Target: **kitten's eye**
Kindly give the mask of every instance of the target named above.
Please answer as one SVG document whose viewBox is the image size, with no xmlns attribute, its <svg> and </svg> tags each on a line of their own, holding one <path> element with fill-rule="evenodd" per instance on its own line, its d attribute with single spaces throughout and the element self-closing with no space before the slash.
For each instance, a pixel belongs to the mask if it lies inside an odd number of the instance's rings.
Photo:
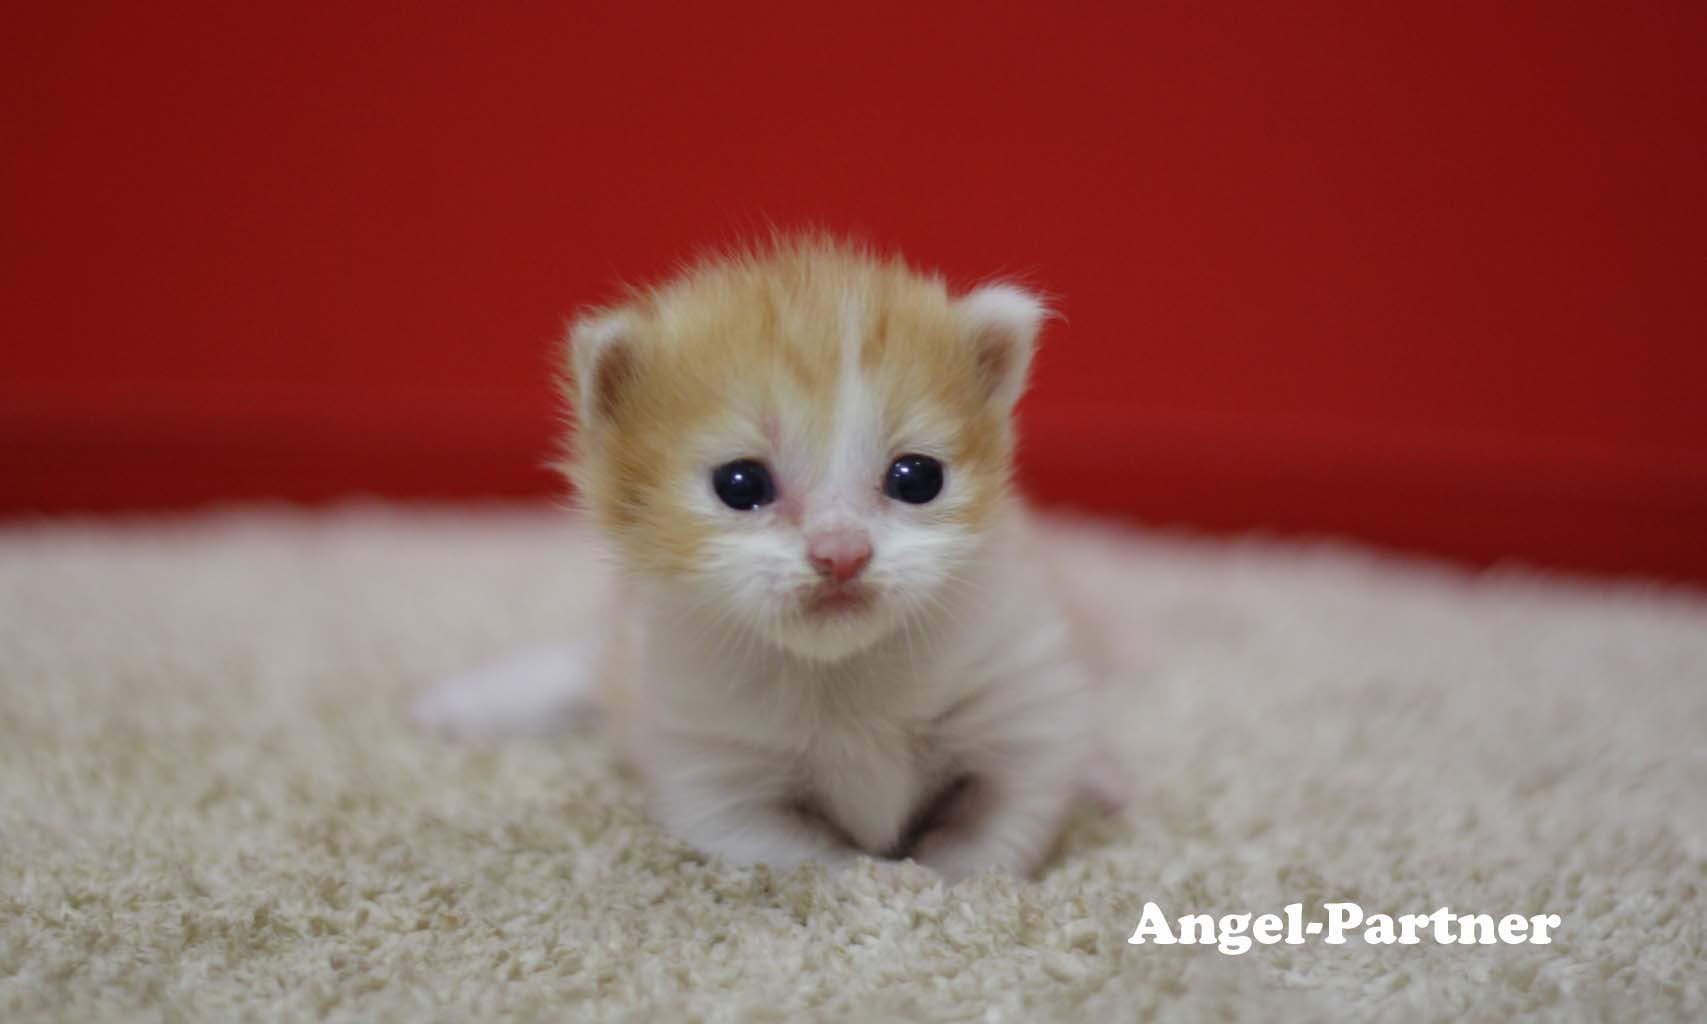
<svg viewBox="0 0 1707 1024">
<path fill-rule="evenodd" d="M 713 487 L 720 500 L 732 509 L 748 511 L 775 501 L 775 488 L 767 466 L 755 460 L 743 459 L 724 464 L 714 469 L 712 476 Z"/>
<path fill-rule="evenodd" d="M 928 456 L 916 454 L 906 454 L 896 458 L 889 468 L 884 483 L 884 491 L 889 497 L 912 504 L 925 504 L 934 499 L 941 491 L 943 484 L 943 467 L 939 461 Z"/>
</svg>

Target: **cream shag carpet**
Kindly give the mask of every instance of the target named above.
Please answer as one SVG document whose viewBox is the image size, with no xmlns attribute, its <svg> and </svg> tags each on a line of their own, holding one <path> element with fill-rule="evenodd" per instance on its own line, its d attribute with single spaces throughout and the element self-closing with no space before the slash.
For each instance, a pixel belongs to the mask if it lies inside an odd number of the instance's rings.
<svg viewBox="0 0 1707 1024">
<path fill-rule="evenodd" d="M 0 534 L 0 1018 L 76 1020 L 859 1019 L 1701 1019 L 1707 999 L 1707 601 L 1685 590 L 1574 582 L 1511 570 L 1477 576 L 1328 546 L 1285 546 L 1059 528 L 1060 557 L 1118 625 L 1119 731 L 1138 790 L 1122 820 L 1080 819 L 1042 879 L 895 890 L 870 872 L 777 874 L 710 864 L 653 828 L 596 736 L 458 749 L 411 730 L 400 707 L 421 682 L 572 631 L 598 597 L 599 568 L 584 531 L 559 515 L 525 510 L 452 514 L 352 509 L 319 520 L 258 511 L 175 523 L 11 528 Z M 1146 899 L 1174 913 L 1261 911 L 1340 898 L 1380 912 L 1560 913 L 1553 946 L 1260 946 L 1237 958 L 1203 947 L 1126 945 Z"/>
</svg>

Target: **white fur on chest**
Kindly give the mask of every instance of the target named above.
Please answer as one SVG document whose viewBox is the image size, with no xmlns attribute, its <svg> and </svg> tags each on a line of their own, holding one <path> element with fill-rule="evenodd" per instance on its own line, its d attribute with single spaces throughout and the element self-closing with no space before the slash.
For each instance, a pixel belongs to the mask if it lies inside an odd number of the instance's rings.
<svg viewBox="0 0 1707 1024">
<path fill-rule="evenodd" d="M 894 850 L 917 815 L 962 772 L 969 752 L 1001 747 L 1007 734 L 1062 727 L 1062 746 L 1073 744 L 1070 709 L 1082 691 L 1083 674 L 1071 663 L 1061 618 L 1036 595 L 1004 587 L 1005 601 L 985 590 L 985 600 L 919 634 L 897 636 L 869 651 L 833 664 L 810 663 L 758 643 L 740 643 L 696 627 L 668 605 L 648 605 L 634 660 L 635 714 L 631 753 L 659 791 L 737 793 L 761 801 L 800 808 L 820 817 L 862 851 L 880 855 Z"/>
<path fill-rule="evenodd" d="M 641 659 L 642 685 L 663 699 L 643 702 L 636 739 L 644 770 L 671 775 L 709 773 L 748 792 L 808 809 L 842 832 L 862 851 L 881 854 L 894 848 L 923 803 L 940 790 L 954 771 L 952 754 L 942 741 L 941 719 L 961 694 L 961 687 L 905 660 L 875 654 L 838 666 L 812 666 L 773 656 L 707 662 L 688 657 L 676 644 L 663 639 Z"/>
</svg>

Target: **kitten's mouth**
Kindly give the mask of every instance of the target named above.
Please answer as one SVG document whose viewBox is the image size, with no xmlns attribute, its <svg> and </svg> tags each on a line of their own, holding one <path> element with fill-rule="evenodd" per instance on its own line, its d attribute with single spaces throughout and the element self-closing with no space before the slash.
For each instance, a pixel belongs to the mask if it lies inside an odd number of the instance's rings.
<svg viewBox="0 0 1707 1024">
<path fill-rule="evenodd" d="M 856 584 L 842 585 L 824 585 L 810 592 L 805 599 L 805 609 L 808 614 L 816 617 L 829 618 L 857 614 L 869 608 L 874 601 L 874 595 L 870 588 Z"/>
</svg>

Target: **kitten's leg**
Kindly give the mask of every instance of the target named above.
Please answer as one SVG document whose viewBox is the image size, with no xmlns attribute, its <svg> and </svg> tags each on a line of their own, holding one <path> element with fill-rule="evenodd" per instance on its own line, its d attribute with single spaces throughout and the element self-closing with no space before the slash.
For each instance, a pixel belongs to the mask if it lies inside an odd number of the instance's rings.
<svg viewBox="0 0 1707 1024">
<path fill-rule="evenodd" d="M 595 652 L 588 646 L 538 648 L 438 683 L 412 702 L 411 716 L 424 727 L 458 739 L 490 739 L 508 736 L 541 736 L 559 733 L 591 717 L 597 710 L 592 677 L 595 670 Z"/>
<path fill-rule="evenodd" d="M 741 865 L 763 864 L 775 870 L 788 870 L 807 863 L 820 863 L 837 870 L 855 867 L 863 859 L 870 859 L 875 878 L 895 891 L 916 891 L 930 885 L 936 876 L 914 862 L 867 855 L 851 845 L 841 833 L 811 815 L 781 804 L 744 802 L 684 811 L 659 810 L 658 817 L 679 837 L 702 851 Z"/>
<path fill-rule="evenodd" d="M 1075 794 L 1076 780 L 1070 766 L 1020 758 L 975 772 L 911 851 L 917 862 L 938 872 L 950 884 L 993 867 L 1026 878 L 1038 868 L 1055 843 Z"/>
<path fill-rule="evenodd" d="M 782 802 L 759 795 L 739 795 L 724 788 L 664 781 L 657 785 L 656 815 L 674 834 L 704 852 L 720 856 L 738 865 L 763 864 L 784 871 L 810 861 L 845 867 L 857 862 L 858 854 L 843 837 L 825 823 Z"/>
<path fill-rule="evenodd" d="M 1100 743 L 1083 769 L 1079 786 L 1079 795 L 1102 814 L 1115 815 L 1122 811 L 1131 799 L 1133 783 L 1122 762 L 1105 743 Z"/>
</svg>

